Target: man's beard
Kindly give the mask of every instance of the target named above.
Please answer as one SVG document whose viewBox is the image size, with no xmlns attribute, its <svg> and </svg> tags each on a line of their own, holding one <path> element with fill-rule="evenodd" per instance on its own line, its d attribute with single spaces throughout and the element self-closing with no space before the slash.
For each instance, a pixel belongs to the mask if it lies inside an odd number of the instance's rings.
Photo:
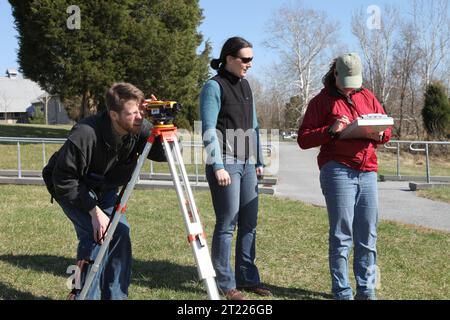
<svg viewBox="0 0 450 320">
<path fill-rule="evenodd" d="M 138 134 L 140 130 L 141 126 L 136 126 L 125 124 L 120 121 L 117 121 L 117 125 L 122 129 L 124 130 L 129 134 Z M 142 126 L 142 123 L 141 124 Z"/>
</svg>

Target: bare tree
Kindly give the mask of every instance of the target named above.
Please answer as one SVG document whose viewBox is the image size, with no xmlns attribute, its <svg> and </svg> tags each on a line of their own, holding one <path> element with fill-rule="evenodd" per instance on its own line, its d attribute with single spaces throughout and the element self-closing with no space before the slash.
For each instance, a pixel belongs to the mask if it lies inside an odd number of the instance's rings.
<svg viewBox="0 0 450 320">
<path fill-rule="evenodd" d="M 404 135 L 414 135 L 419 139 L 424 135 L 424 130 L 421 117 L 425 88 L 432 80 L 450 81 L 448 70 L 450 66 L 450 59 L 447 48 L 450 44 L 450 21 L 448 11 L 448 0 L 413 0 L 410 6 L 399 10 L 392 6 L 386 6 L 379 13 L 379 25 L 371 28 L 368 22 L 366 13 L 362 10 L 353 14 L 352 21 L 352 32 L 357 38 L 363 53 L 365 68 L 365 76 L 368 86 L 374 93 L 390 114 L 396 118 L 395 133 L 399 138 Z"/>
<path fill-rule="evenodd" d="M 279 93 L 285 94 L 284 103 L 289 100 L 291 96 L 300 96 L 302 102 L 299 108 L 300 114 L 304 115 L 308 103 L 321 87 L 321 78 L 323 73 L 318 70 L 328 67 L 327 63 L 323 63 L 324 55 L 327 49 L 332 48 L 338 35 L 339 24 L 331 20 L 324 12 L 308 9 L 302 6 L 301 2 L 297 2 L 296 5 L 282 7 L 278 12 L 273 15 L 274 18 L 269 22 L 267 30 L 269 35 L 264 44 L 268 48 L 278 51 L 281 63 L 277 65 L 276 80 L 274 76 L 270 80 L 278 82 L 278 87 L 283 89 Z"/>
<path fill-rule="evenodd" d="M 248 76 L 247 79 L 249 82 L 252 89 L 254 102 L 256 107 L 257 116 L 258 122 L 260 128 L 270 128 L 271 123 L 270 118 L 271 120 L 271 111 L 267 104 L 267 100 L 264 87 L 260 81 L 256 78 L 252 76 Z"/>
<path fill-rule="evenodd" d="M 399 16 L 398 11 L 395 7 L 386 5 L 382 13 L 380 13 L 379 25 L 373 25 L 370 29 L 367 25 L 367 13 L 361 9 L 353 14 L 351 24 L 352 32 L 357 38 L 363 54 L 366 73 L 366 78 L 368 82 L 368 86 L 375 94 L 382 105 L 386 106 L 393 86 L 394 81 L 391 76 L 392 62 L 392 52 L 395 40 L 395 35 L 398 23 Z"/>
<path fill-rule="evenodd" d="M 279 79 L 273 78 L 271 86 L 267 90 L 268 97 L 270 102 L 273 109 L 272 116 L 272 126 L 276 128 L 285 128 L 285 120 L 284 113 L 285 107 L 284 103 L 287 96 L 285 88 L 283 86 L 283 82 L 278 80 Z"/>
<path fill-rule="evenodd" d="M 450 45 L 450 19 L 448 11 L 448 0 L 413 0 L 411 16 L 414 29 L 417 48 L 421 53 L 421 58 L 419 63 L 422 80 L 422 90 L 429 85 L 432 80 L 440 79 L 444 78 L 444 74 L 448 73 L 444 66 L 448 60 L 448 49 Z"/>
<path fill-rule="evenodd" d="M 259 124 L 260 127 L 266 129 L 281 128 L 285 128 L 285 106 L 286 96 L 289 97 L 288 93 L 283 86 L 283 84 L 277 76 L 271 77 L 263 82 L 249 75 L 248 79 L 251 85 L 255 102 Z M 277 66 L 272 66 L 265 71 L 269 74 L 274 75 L 278 74 Z"/>
<path fill-rule="evenodd" d="M 445 80 L 449 78 L 448 70 L 450 67 L 450 56 L 448 50 L 450 43 L 450 21 L 448 0 L 413 0 L 409 14 L 414 34 L 414 46 L 419 55 L 416 64 L 418 69 L 417 80 L 411 83 L 411 89 L 413 100 L 410 105 L 410 117 L 412 118 L 416 136 L 420 139 L 425 135 L 421 114 L 421 110 L 424 102 L 424 96 L 426 87 L 434 80 L 442 80 L 445 84 Z"/>
<path fill-rule="evenodd" d="M 416 63 L 420 58 L 420 54 L 417 49 L 415 43 L 415 33 L 412 23 L 404 23 L 401 27 L 399 41 L 394 45 L 393 56 L 393 64 L 392 77 L 394 85 L 391 103 L 391 116 L 394 116 L 397 120 L 395 128 L 396 136 L 400 139 L 405 133 L 408 134 L 410 126 L 418 120 L 411 115 L 418 112 L 415 110 L 411 111 L 408 107 L 410 102 L 414 100 L 415 90 L 411 90 L 411 87 L 415 87 L 417 83 L 418 68 Z"/>
</svg>

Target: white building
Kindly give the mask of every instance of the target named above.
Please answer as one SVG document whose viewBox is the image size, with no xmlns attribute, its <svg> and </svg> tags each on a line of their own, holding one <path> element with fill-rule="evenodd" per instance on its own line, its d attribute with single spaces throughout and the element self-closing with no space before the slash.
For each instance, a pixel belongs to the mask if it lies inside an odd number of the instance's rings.
<svg viewBox="0 0 450 320">
<path fill-rule="evenodd" d="M 0 121 L 5 123 L 25 122 L 27 118 L 36 108 L 40 108 L 44 113 L 44 117 L 47 109 L 47 118 L 48 124 L 64 124 L 72 122 L 68 117 L 67 113 L 57 96 L 51 96 L 46 92 L 40 88 L 38 84 L 28 79 L 24 78 L 14 69 L 6 69 L 6 76 L 0 78 Z"/>
</svg>

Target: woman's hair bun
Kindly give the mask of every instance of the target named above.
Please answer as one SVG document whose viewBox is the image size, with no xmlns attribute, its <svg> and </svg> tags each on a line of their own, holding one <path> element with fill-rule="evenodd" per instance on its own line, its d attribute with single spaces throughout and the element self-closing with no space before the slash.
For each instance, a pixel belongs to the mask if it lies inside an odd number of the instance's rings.
<svg viewBox="0 0 450 320">
<path fill-rule="evenodd" d="M 220 66 L 221 62 L 221 60 L 219 59 L 212 59 L 210 63 L 211 68 L 215 70 L 218 70 Z"/>
</svg>

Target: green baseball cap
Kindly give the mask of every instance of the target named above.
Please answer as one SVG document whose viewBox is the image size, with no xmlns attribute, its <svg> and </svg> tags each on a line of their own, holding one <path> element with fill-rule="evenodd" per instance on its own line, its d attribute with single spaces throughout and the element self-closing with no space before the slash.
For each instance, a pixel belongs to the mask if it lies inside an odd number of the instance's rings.
<svg viewBox="0 0 450 320">
<path fill-rule="evenodd" d="M 336 66 L 337 76 L 342 87 L 347 88 L 360 88 L 362 85 L 362 68 L 361 61 L 359 57 L 356 53 L 349 53 L 338 57 L 336 61 Z"/>
</svg>

